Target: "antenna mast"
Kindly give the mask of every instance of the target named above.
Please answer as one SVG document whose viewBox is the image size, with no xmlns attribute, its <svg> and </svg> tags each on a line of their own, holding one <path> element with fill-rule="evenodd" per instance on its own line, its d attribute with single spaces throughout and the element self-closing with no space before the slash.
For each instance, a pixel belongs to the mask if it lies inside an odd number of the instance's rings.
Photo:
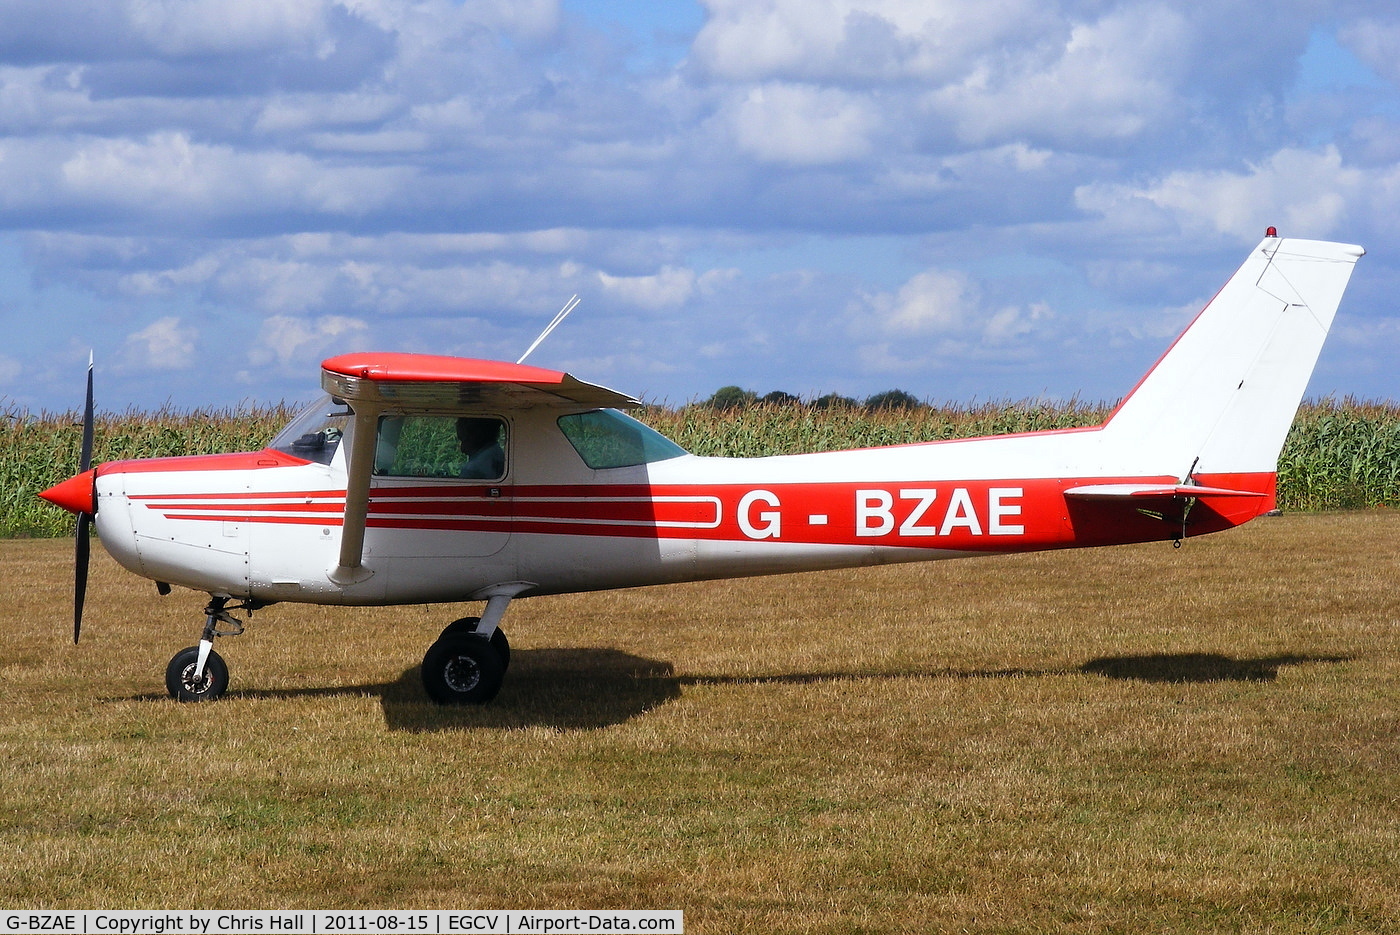
<svg viewBox="0 0 1400 935">
<path fill-rule="evenodd" d="M 575 293 L 534 341 L 516 363 L 521 364 L 545 339 L 581 302 Z"/>
</svg>

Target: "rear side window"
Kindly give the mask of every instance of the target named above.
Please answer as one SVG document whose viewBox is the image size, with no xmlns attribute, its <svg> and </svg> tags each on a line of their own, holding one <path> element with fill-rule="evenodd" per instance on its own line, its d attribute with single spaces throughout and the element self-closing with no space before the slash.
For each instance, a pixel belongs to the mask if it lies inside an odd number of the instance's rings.
<svg viewBox="0 0 1400 935">
<path fill-rule="evenodd" d="M 688 454 L 685 450 L 649 427 L 615 410 L 595 410 L 561 417 L 558 421 L 560 429 L 588 467 L 598 469 L 632 466 L 675 458 Z"/>
</svg>

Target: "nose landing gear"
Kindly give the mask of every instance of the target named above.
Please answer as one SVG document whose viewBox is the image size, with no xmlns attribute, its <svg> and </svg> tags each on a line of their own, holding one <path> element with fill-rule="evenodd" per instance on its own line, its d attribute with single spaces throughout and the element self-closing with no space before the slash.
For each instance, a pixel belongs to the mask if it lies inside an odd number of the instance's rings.
<svg viewBox="0 0 1400 935">
<path fill-rule="evenodd" d="M 232 616 L 231 610 L 246 610 L 250 618 L 253 611 L 262 605 L 250 600 L 228 607 L 229 597 L 211 596 L 211 600 L 205 609 L 206 621 L 199 644 L 182 650 L 171 659 L 166 670 L 166 687 L 170 696 L 181 702 L 213 701 L 223 695 L 229 685 L 229 669 L 221 656 L 213 650 L 214 637 L 235 636 L 244 633 L 245 623 Z M 227 625 L 228 629 L 219 629 L 221 623 Z"/>
<path fill-rule="evenodd" d="M 223 695 L 229 685 L 229 669 L 219 653 L 210 650 L 201 666 L 199 658 L 200 646 L 185 648 L 174 655 L 167 666 L 165 679 L 167 690 L 170 696 L 182 702 L 212 701 Z"/>
</svg>

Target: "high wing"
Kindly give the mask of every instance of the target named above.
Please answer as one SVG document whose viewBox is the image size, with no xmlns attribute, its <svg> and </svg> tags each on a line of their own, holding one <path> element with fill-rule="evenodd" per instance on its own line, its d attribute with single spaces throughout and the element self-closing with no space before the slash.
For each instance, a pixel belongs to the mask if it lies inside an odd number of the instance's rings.
<svg viewBox="0 0 1400 935">
<path fill-rule="evenodd" d="M 329 358 L 322 363 L 322 386 L 331 395 L 346 402 L 354 413 L 353 441 L 347 464 L 348 474 L 344 520 L 338 567 L 331 574 L 332 580 L 343 585 L 367 579 L 372 573 L 361 564 L 379 417 L 387 413 L 438 412 L 465 411 L 481 407 L 503 409 L 551 408 L 629 408 L 641 405 L 638 399 L 601 386 L 581 381 L 567 373 L 521 364 L 444 356 L 401 353 L 356 353 Z"/>
<path fill-rule="evenodd" d="M 556 405 L 582 405 L 603 408 L 629 408 L 641 405 L 639 400 L 608 388 L 578 380 L 570 374 L 527 365 L 447 356 L 400 353 L 356 353 L 326 359 L 322 365 L 322 386 L 329 393 L 350 403 L 353 409 L 379 407 L 396 411 L 434 411 L 481 406 L 520 408 Z"/>
</svg>

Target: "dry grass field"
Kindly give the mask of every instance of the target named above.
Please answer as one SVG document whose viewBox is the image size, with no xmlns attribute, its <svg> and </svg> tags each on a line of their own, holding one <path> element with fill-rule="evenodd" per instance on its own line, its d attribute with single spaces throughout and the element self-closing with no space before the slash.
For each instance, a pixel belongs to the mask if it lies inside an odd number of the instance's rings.
<svg viewBox="0 0 1400 935">
<path fill-rule="evenodd" d="M 82 645 L 70 645 L 68 541 L 0 541 L 0 907 L 154 908 L 683 908 L 689 932 L 1396 932 L 1400 912 L 1400 511 L 1380 511 L 1272 518 L 1174 550 L 1167 544 L 874 569 L 520 601 L 505 620 L 517 652 L 502 696 L 485 710 L 440 710 L 425 703 L 415 663 L 456 607 L 338 610 L 281 605 L 258 613 L 246 635 L 219 644 L 234 673 L 230 697 L 213 705 L 179 705 L 164 697 L 164 663 L 197 636 L 203 596 L 178 591 L 166 599 L 97 552 Z"/>
</svg>

